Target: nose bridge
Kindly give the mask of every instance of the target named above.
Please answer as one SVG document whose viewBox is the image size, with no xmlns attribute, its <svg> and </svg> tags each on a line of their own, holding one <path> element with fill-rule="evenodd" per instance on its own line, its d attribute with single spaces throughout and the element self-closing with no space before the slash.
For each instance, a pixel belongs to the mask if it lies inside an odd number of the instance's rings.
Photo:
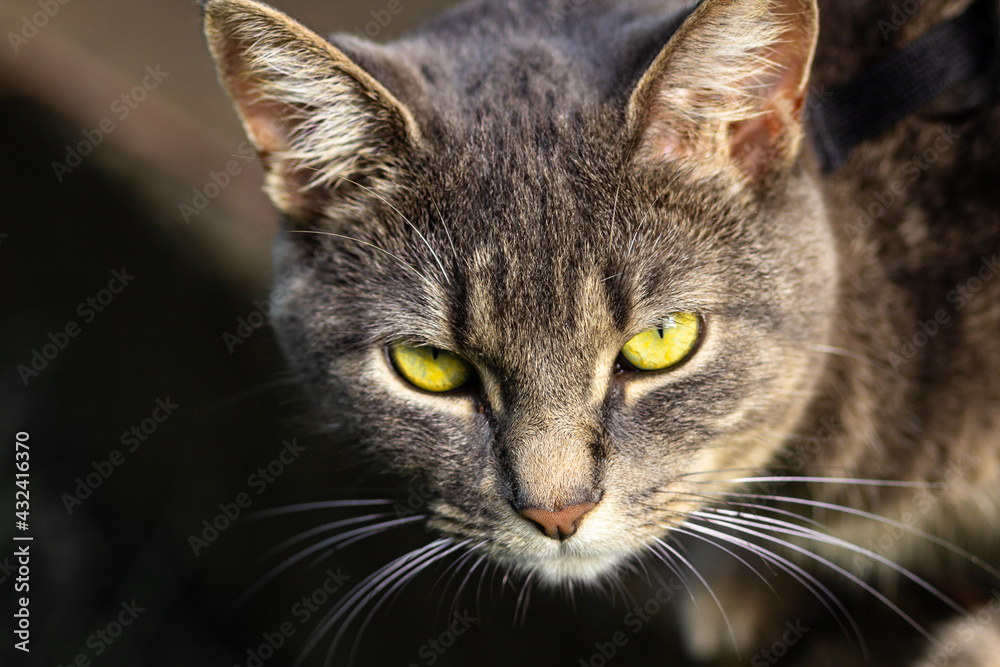
<svg viewBox="0 0 1000 667">
<path fill-rule="evenodd" d="M 601 496 L 600 477 L 603 468 L 600 455 L 601 430 L 600 409 L 603 392 L 596 391 L 591 362 L 596 354 L 569 331 L 553 331 L 539 340 L 523 340 L 520 348 L 528 353 L 522 361 L 508 366 L 501 385 L 504 396 L 498 434 L 501 445 L 501 466 L 516 509 L 533 508 L 557 512 L 574 505 L 598 502 Z M 562 340 L 562 345 L 553 345 L 552 340 Z"/>
<path fill-rule="evenodd" d="M 514 495 L 512 501 L 517 508 L 533 507 L 556 511 L 581 503 L 596 503 L 600 496 L 598 448 L 596 427 L 587 420 L 579 419 L 571 420 L 564 417 L 559 419 L 549 419 L 534 427 L 520 430 L 517 436 L 508 442 L 506 457 L 509 462 L 509 476 Z"/>
</svg>

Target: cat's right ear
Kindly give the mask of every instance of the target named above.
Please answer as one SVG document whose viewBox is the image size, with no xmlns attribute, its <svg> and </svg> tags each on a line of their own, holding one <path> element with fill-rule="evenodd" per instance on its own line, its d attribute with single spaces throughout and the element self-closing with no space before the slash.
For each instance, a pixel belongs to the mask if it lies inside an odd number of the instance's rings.
<svg viewBox="0 0 1000 667">
<path fill-rule="evenodd" d="M 320 212 L 329 198 L 352 188 L 344 184 L 366 184 L 365 188 L 377 187 L 378 180 L 391 177 L 399 157 L 420 143 L 420 132 L 412 113 L 373 77 L 332 44 L 275 9 L 251 0 L 210 0 L 204 5 L 206 34 L 222 80 L 236 106 L 244 126 L 267 170 L 267 192 L 277 207 L 293 219 L 306 221 Z"/>
<path fill-rule="evenodd" d="M 801 118 L 819 27 L 816 0 L 704 0 L 691 14 L 641 78 L 629 101 L 628 116 L 640 157 L 648 163 L 670 162 L 687 167 L 697 178 L 729 173 L 746 183 L 760 186 L 771 176 L 792 165 L 798 155 L 803 134 Z"/>
</svg>

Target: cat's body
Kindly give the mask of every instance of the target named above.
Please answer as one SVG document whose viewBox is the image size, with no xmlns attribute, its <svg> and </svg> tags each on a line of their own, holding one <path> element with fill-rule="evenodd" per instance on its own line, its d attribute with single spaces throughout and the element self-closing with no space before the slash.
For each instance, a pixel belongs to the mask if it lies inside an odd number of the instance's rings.
<svg viewBox="0 0 1000 667">
<path fill-rule="evenodd" d="M 693 12 L 667 12 L 661 3 L 473 2 L 388 47 L 340 37 L 335 48 L 273 11 L 245 1 L 208 2 L 209 38 L 226 82 L 269 169 L 269 191 L 290 222 L 279 242 L 275 325 L 331 428 L 356 440 L 391 471 L 425 478 L 433 490 L 430 526 L 537 580 L 558 584 L 610 576 L 677 526 L 717 540 L 714 531 L 747 527 L 702 507 L 736 498 L 719 494 L 763 488 L 729 481 L 757 474 L 918 482 L 909 487 L 851 483 L 765 484 L 767 494 L 845 505 L 907 526 L 886 543 L 887 524 L 865 516 L 804 506 L 835 537 L 863 546 L 866 553 L 783 535 L 875 582 L 894 572 L 871 557 L 899 563 L 974 609 L 988 603 L 990 573 L 913 533 L 924 530 L 997 563 L 1000 518 L 1000 350 L 991 343 L 1000 322 L 999 112 L 983 109 L 943 119 L 928 110 L 859 148 L 838 174 L 820 178 L 811 165 L 800 120 L 817 31 L 815 6 L 805 0 L 780 2 L 710 0 Z M 696 318 L 699 336 L 661 372 L 641 373 L 618 355 L 630 341 L 680 314 Z M 427 347 L 455 353 L 474 378 L 449 394 L 420 390 L 406 380 L 398 354 Z M 821 39 L 812 90 L 840 84 L 891 44 L 852 45 L 841 62 L 833 36 Z M 745 651 L 765 642 L 775 600 L 748 602 L 721 589 L 722 607 L 740 605 L 749 620 L 734 633 Z M 733 643 L 704 613 L 687 614 L 693 648 L 704 655 L 726 652 Z M 900 34 L 908 39 L 952 9 L 928 6 Z M 962 651 L 984 646 L 1000 622 L 993 618 Z M 842 5 L 828 15 L 847 26 L 861 12 Z M 859 211 L 880 200 L 883 212 L 867 223 Z"/>
</svg>

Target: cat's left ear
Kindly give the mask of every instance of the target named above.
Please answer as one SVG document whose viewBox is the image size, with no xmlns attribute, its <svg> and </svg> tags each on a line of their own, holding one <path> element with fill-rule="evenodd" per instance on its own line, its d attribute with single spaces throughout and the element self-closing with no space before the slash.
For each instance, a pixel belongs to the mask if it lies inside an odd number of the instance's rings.
<svg viewBox="0 0 1000 667">
<path fill-rule="evenodd" d="M 705 0 L 688 18 L 639 81 L 630 98 L 628 114 L 641 159 L 648 162 L 680 161 L 700 177 L 734 170 L 742 181 L 757 184 L 796 161 L 803 133 L 801 117 L 818 31 L 818 11 L 815 0 Z"/>
<path fill-rule="evenodd" d="M 208 0 L 204 6 L 206 35 L 221 78 L 232 97 L 247 132 L 267 170 L 267 192 L 276 206 L 294 219 L 308 219 L 320 211 L 329 199 L 360 188 L 356 184 L 376 185 L 378 180 L 390 178 L 399 157 L 420 143 L 420 131 L 411 111 L 375 78 L 328 41 L 273 8 L 253 0 Z"/>
</svg>

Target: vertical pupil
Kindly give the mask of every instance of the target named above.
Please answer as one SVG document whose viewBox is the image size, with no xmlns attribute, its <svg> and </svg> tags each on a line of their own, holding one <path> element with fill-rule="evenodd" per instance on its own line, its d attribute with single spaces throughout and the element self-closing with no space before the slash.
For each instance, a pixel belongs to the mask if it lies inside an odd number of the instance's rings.
<svg viewBox="0 0 1000 667">
<path fill-rule="evenodd" d="M 431 347 L 432 359 L 437 360 L 439 353 L 439 349 L 435 347 Z"/>
<path fill-rule="evenodd" d="M 660 338 L 663 339 L 664 335 L 664 328 L 665 327 L 661 326 L 657 328 L 658 333 Z"/>
</svg>

